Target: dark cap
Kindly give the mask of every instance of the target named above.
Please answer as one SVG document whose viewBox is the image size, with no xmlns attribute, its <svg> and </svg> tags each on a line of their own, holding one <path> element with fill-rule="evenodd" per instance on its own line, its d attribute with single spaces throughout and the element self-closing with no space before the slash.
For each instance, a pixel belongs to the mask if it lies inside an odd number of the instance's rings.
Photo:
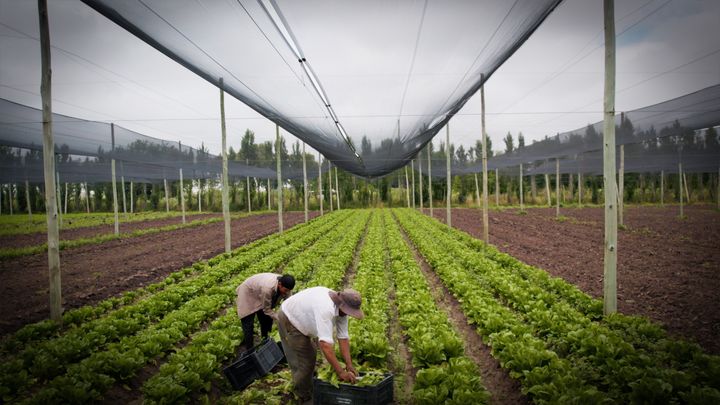
<svg viewBox="0 0 720 405">
<path fill-rule="evenodd" d="M 346 289 L 341 292 L 330 291 L 329 294 L 334 303 L 346 314 L 358 319 L 363 319 L 364 314 L 360 308 L 361 306 L 361 296 L 358 291 L 351 289 Z"/>
<path fill-rule="evenodd" d="M 293 276 L 285 274 L 287 275 L 278 276 L 278 280 L 282 285 L 282 286 L 290 290 L 294 288 L 295 284 L 295 280 Z"/>
</svg>

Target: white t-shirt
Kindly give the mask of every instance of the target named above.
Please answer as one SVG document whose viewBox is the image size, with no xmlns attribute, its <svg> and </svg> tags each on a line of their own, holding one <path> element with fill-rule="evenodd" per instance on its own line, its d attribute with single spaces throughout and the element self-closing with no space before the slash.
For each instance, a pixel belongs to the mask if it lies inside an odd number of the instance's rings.
<svg viewBox="0 0 720 405">
<path fill-rule="evenodd" d="M 338 339 L 348 339 L 348 316 L 339 316 L 339 311 L 329 295 L 330 289 L 323 287 L 313 287 L 301 291 L 293 295 L 282 303 L 281 308 L 291 324 L 306 336 L 315 337 L 322 341 L 333 344 L 333 325 L 335 326 Z"/>
</svg>

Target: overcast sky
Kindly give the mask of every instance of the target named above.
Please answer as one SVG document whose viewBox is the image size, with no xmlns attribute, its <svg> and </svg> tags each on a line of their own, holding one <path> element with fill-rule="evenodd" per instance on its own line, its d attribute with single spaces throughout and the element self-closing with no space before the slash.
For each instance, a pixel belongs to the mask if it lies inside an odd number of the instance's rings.
<svg viewBox="0 0 720 405">
<path fill-rule="evenodd" d="M 144 134 L 196 146 L 202 142 L 216 154 L 220 149 L 219 98 L 216 88 L 128 33 L 78 0 L 49 0 L 51 39 L 53 46 L 53 112 L 91 120 L 112 122 Z M 574 129 L 602 120 L 603 62 L 602 0 L 567 0 L 560 5 L 533 35 L 486 83 L 487 129 L 496 151 L 502 148 L 502 138 L 509 131 L 515 136 L 522 131 L 528 143 L 545 136 Z M 720 36 L 716 30 L 720 19 L 720 0 L 616 0 L 617 60 L 616 111 L 626 111 L 657 103 L 720 83 Z M 40 57 L 36 0 L 0 0 L 0 97 L 34 107 L 40 107 Z M 226 114 L 228 118 L 229 145 L 238 148 L 240 137 L 246 128 L 253 129 L 259 142 L 274 138 L 274 124 L 236 100 L 226 96 Z M 480 118 L 479 92 L 451 122 L 451 142 L 469 147 L 479 138 Z M 444 139 L 443 130 L 437 137 Z"/>
</svg>

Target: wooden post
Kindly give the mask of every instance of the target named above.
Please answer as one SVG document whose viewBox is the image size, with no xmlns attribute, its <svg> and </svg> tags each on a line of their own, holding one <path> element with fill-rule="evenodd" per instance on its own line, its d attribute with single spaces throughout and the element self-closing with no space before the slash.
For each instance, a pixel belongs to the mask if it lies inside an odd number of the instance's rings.
<svg viewBox="0 0 720 405">
<path fill-rule="evenodd" d="M 224 101 L 224 79 L 220 77 L 219 84 L 220 95 L 221 129 L 222 167 L 222 190 L 221 195 L 224 224 L 224 235 L 225 253 L 231 253 L 231 220 L 229 210 L 228 170 L 226 137 L 226 127 Z"/>
<path fill-rule="evenodd" d="M 322 217 L 323 213 L 323 202 L 324 200 L 322 182 L 322 175 L 321 171 L 322 163 L 322 156 L 319 151 L 318 154 L 318 188 L 319 202 L 320 210 L 320 214 Z"/>
<path fill-rule="evenodd" d="M 664 170 L 661 170 L 660 179 L 660 198 L 661 206 L 664 207 Z"/>
<path fill-rule="evenodd" d="M 90 213 L 90 194 L 87 182 L 85 182 L 85 189 L 86 205 L 86 209 L 87 213 Z"/>
<path fill-rule="evenodd" d="M 52 128 L 51 83 L 51 60 L 47 0 L 38 0 L 41 53 L 41 90 L 43 125 L 43 159 L 44 165 L 45 199 L 48 239 L 48 258 L 49 280 L 50 318 L 57 322 L 62 322 L 61 293 L 61 279 L 59 249 L 59 235 L 55 183 L 55 165 L 54 142 Z"/>
<path fill-rule="evenodd" d="M 683 178 L 682 167 L 682 163 L 678 163 L 678 167 L 679 195 L 680 218 L 684 218 L 683 205 Z"/>
<path fill-rule="evenodd" d="M 569 195 L 569 203 L 573 203 L 572 202 L 574 198 L 574 184 L 573 173 L 569 173 L 568 187 Z"/>
<path fill-rule="evenodd" d="M 416 206 L 415 187 L 415 177 L 414 160 L 411 160 L 411 167 L 412 187 L 412 207 L 414 210 Z"/>
<path fill-rule="evenodd" d="M 578 172 L 578 206 L 581 207 L 582 207 L 582 199 L 583 195 L 582 184 L 582 173 L 580 172 Z"/>
<path fill-rule="evenodd" d="M 268 177 L 267 182 L 267 190 L 268 206 L 268 210 L 271 210 L 271 195 L 270 191 L 271 187 L 270 183 L 270 179 Z"/>
<path fill-rule="evenodd" d="M 167 180 L 168 179 L 164 178 L 164 193 L 166 204 L 166 212 L 170 213 L 169 212 L 169 193 Z"/>
<path fill-rule="evenodd" d="M 433 200 L 432 187 L 431 164 L 431 158 L 430 145 L 429 143 L 427 147 L 428 173 L 428 188 L 429 204 L 428 202 L 430 217 L 433 217 Z"/>
<path fill-rule="evenodd" d="M 523 185 L 523 165 L 524 164 L 520 163 L 519 168 L 519 183 L 520 203 L 520 210 L 524 212 L 524 206 Z"/>
<path fill-rule="evenodd" d="M 330 206 L 330 210 L 332 213 L 333 209 L 333 198 L 332 177 L 332 166 L 330 160 L 328 160 L 328 189 Z"/>
<path fill-rule="evenodd" d="M 620 146 L 620 163 L 618 177 L 618 225 L 623 226 L 624 224 L 624 144 Z"/>
<path fill-rule="evenodd" d="M 309 217 L 308 208 L 308 188 L 307 171 L 306 162 L 305 143 L 303 142 L 302 156 L 303 160 L 303 183 L 304 205 L 304 212 L 305 222 L 308 222 Z"/>
<path fill-rule="evenodd" d="M 67 215 L 68 197 L 69 192 L 68 191 L 68 184 L 69 183 L 65 182 L 65 188 L 64 203 L 64 207 L 63 211 L 65 215 Z"/>
<path fill-rule="evenodd" d="M 537 188 L 535 174 L 532 174 L 530 178 L 531 184 L 531 192 L 532 204 L 536 204 L 537 202 Z"/>
<path fill-rule="evenodd" d="M 13 202 L 14 198 L 13 193 L 13 183 L 9 183 L 8 187 L 9 191 L 9 208 L 10 214 L 12 217 L 13 213 Z M 57 195 L 56 198 L 57 200 Z M 58 210 L 59 212 L 59 207 Z"/>
<path fill-rule="evenodd" d="M 339 188 L 338 177 L 337 166 L 335 166 L 335 189 L 336 195 L 337 201 L 336 199 L 337 205 L 337 209 L 340 210 L 340 195 Z"/>
<path fill-rule="evenodd" d="M 549 174 L 547 173 L 546 172 L 544 176 L 545 178 L 545 185 L 546 195 L 548 207 L 551 207 L 552 205 L 550 190 L 549 186 L 550 188 Z"/>
<path fill-rule="evenodd" d="M 406 199 L 406 204 L 409 209 L 410 205 L 410 195 L 409 180 L 408 175 L 407 164 L 404 168 L 405 174 L 405 179 L 406 185 L 405 189 Z"/>
<path fill-rule="evenodd" d="M 451 169 L 451 159 L 450 140 L 449 121 L 446 127 L 446 139 L 447 161 L 447 199 L 446 214 L 447 218 L 446 223 L 448 226 L 452 226 L 451 215 L 452 184 Z"/>
<path fill-rule="evenodd" d="M 180 202 L 182 214 L 182 223 L 184 224 L 186 223 L 185 206 L 184 192 L 183 179 L 183 172 L 182 168 L 179 168 L 179 189 L 180 187 L 179 194 Z"/>
<path fill-rule="evenodd" d="M 604 0 L 605 54 L 604 120 L 603 143 L 604 149 L 604 173 L 605 217 L 604 254 L 604 314 L 616 313 L 617 308 L 617 196 L 615 150 L 615 125 L 614 121 L 615 109 L 615 41 L 614 0 Z"/>
<path fill-rule="evenodd" d="M 283 218 L 283 193 L 281 169 L 281 139 L 279 129 L 279 125 L 276 124 L 276 156 L 277 178 L 278 212 L 278 217 L 279 233 L 283 233 L 284 229 Z"/>
<path fill-rule="evenodd" d="M 561 180 L 560 175 L 560 165 L 559 158 L 556 158 L 556 178 L 555 176 L 556 182 L 556 217 L 560 217 L 560 192 L 561 194 L 560 185 Z"/>
<path fill-rule="evenodd" d="M 489 244 L 489 218 L 488 207 L 489 203 L 488 186 L 487 148 L 487 138 L 485 122 L 485 107 L 484 84 L 480 87 L 481 95 L 481 137 L 482 151 L 481 155 L 482 163 L 482 182 L 483 198 L 482 205 L 483 215 L 482 213 L 483 221 L 483 239 L 486 244 Z M 481 79 L 482 81 L 484 78 L 484 73 Z"/>
<path fill-rule="evenodd" d="M 133 188 L 134 183 L 131 179 L 130 184 L 130 212 L 131 214 L 134 213 L 134 186 Z"/>
<path fill-rule="evenodd" d="M 202 180 L 200 179 L 198 179 L 198 212 L 201 213 L 202 213 Z"/>
<path fill-rule="evenodd" d="M 27 179 L 25 182 L 25 192 L 26 200 L 27 210 L 29 217 L 30 220 L 32 220 L 32 213 L 30 197 L 29 188 L 29 182 Z"/>
<path fill-rule="evenodd" d="M 685 193 L 686 193 L 687 203 L 690 204 L 690 198 L 688 189 L 688 185 L 686 173 L 683 173 L 683 181 Z"/>
<path fill-rule="evenodd" d="M 499 207 L 499 196 L 500 192 L 499 185 L 499 170 L 497 167 L 495 170 L 495 180 L 496 178 L 495 185 L 495 193 L 496 203 L 496 207 Z"/>
<path fill-rule="evenodd" d="M 121 182 L 122 198 L 123 208 L 123 212 L 126 218 L 127 210 L 126 199 L 125 186 L 124 179 L 124 175 L 121 175 Z M 121 161 L 121 169 L 123 168 L 123 164 Z"/>
<path fill-rule="evenodd" d="M 478 205 L 478 209 L 482 209 L 482 204 L 480 198 L 479 184 L 478 180 L 477 173 L 472 173 L 474 174 L 475 192 L 475 200 Z"/>
<path fill-rule="evenodd" d="M 56 196 L 58 208 L 58 222 L 61 230 L 63 226 L 62 205 L 62 189 L 59 175 L 59 171 L 56 171 L 56 190 L 57 196 Z M 11 204 L 14 203 L 13 188 L 14 184 L 11 184 Z M 12 213 L 12 204 L 11 206 L 11 215 Z"/>
<path fill-rule="evenodd" d="M 422 170 L 421 157 L 421 153 L 418 153 L 418 159 L 419 181 L 419 191 L 420 209 L 421 213 L 423 210 L 423 181 Z"/>
<path fill-rule="evenodd" d="M 114 223 L 114 231 L 115 235 L 119 235 L 119 226 L 118 203 L 117 195 L 116 174 L 116 163 L 114 158 L 112 158 L 111 161 L 112 190 L 113 194 L 113 201 Z M 114 153 L 114 125 L 115 124 L 111 123 L 111 148 Z"/>
<path fill-rule="evenodd" d="M 249 176 L 246 176 L 246 186 L 248 213 L 252 213 L 251 204 L 251 194 L 250 181 Z M 250 166 L 249 165 L 249 159 L 246 159 L 246 165 Z"/>
</svg>

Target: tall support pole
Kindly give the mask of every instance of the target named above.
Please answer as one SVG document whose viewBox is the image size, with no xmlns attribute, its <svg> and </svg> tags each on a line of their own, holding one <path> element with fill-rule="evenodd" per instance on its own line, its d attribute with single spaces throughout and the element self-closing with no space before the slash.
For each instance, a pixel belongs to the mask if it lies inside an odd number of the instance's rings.
<svg viewBox="0 0 720 405">
<path fill-rule="evenodd" d="M 268 177 L 267 182 L 267 195 L 268 203 L 267 201 L 268 209 L 269 210 L 271 210 L 271 192 L 270 194 L 271 187 L 270 180 Z"/>
<path fill-rule="evenodd" d="M 169 192 L 167 180 L 168 179 L 164 178 L 164 190 L 166 206 L 166 212 L 169 212 Z"/>
<path fill-rule="evenodd" d="M 112 182 L 113 202 L 114 224 L 114 231 L 115 235 L 119 235 L 119 215 L 118 210 L 119 212 L 117 196 L 116 171 L 116 164 L 115 159 L 111 159 L 111 168 Z"/>
<path fill-rule="evenodd" d="M 13 205 L 14 201 L 13 188 L 13 183 L 9 183 L 9 203 L 10 215 L 13 215 Z M 59 198 L 56 197 L 56 198 L 59 202 Z M 59 189 L 59 182 L 57 186 Z M 60 211 L 58 206 L 58 212 Z"/>
<path fill-rule="evenodd" d="M 181 207 L 182 215 L 182 223 L 184 224 L 186 223 L 185 206 L 184 190 L 183 181 L 183 172 L 182 168 L 179 168 L 179 189 L 180 187 L 179 194 Z"/>
<path fill-rule="evenodd" d="M 64 206 L 63 211 L 65 215 L 67 215 L 68 197 L 69 192 L 68 191 L 68 184 L 69 183 L 65 182 L 65 187 L 64 202 Z"/>
<path fill-rule="evenodd" d="M 520 203 L 520 210 L 524 212 L 524 204 L 523 177 L 523 165 L 524 164 L 520 163 L 519 168 L 519 183 Z"/>
<path fill-rule="evenodd" d="M 25 182 L 25 192 L 26 200 L 27 210 L 29 217 L 30 220 L 32 220 L 32 211 L 30 198 L 29 187 L 29 182 L 27 179 Z"/>
<path fill-rule="evenodd" d="M 308 222 L 309 217 L 308 208 L 308 188 L 307 171 L 306 158 L 305 147 L 305 143 L 303 142 L 302 156 L 303 160 L 303 183 L 304 205 L 304 216 L 305 222 Z"/>
<path fill-rule="evenodd" d="M 222 167 L 222 186 L 221 195 L 224 225 L 224 235 L 225 253 L 231 253 L 231 220 L 229 210 L 228 168 L 226 138 L 226 126 L 224 102 L 224 81 L 221 77 L 219 81 L 220 98 L 221 128 Z"/>
<path fill-rule="evenodd" d="M 481 156 L 482 162 L 482 182 L 483 198 L 482 205 L 483 215 L 482 213 L 483 221 L 483 238 L 484 242 L 489 244 L 489 218 L 488 207 L 489 203 L 488 186 L 487 148 L 487 138 L 485 122 L 485 107 L 484 84 L 480 87 L 481 95 L 481 134 L 482 142 L 481 140 L 482 148 Z"/>
<path fill-rule="evenodd" d="M 332 166 L 330 161 L 328 159 L 328 190 L 329 196 L 330 210 L 332 213 L 333 209 L 333 197 L 332 176 Z"/>
<path fill-rule="evenodd" d="M 58 208 L 58 220 L 59 226 L 62 230 L 63 225 L 62 204 L 62 189 L 59 175 L 59 171 L 56 171 L 56 191 L 57 195 L 56 197 Z M 13 194 L 14 184 L 11 184 L 11 215 L 13 209 L 12 205 L 14 202 L 14 198 Z"/>
<path fill-rule="evenodd" d="M 679 196 L 680 217 L 683 218 L 684 216 L 683 195 L 683 180 L 682 163 L 679 163 L 678 166 Z"/>
<path fill-rule="evenodd" d="M 249 176 L 246 176 L 246 186 L 248 213 L 252 213 L 251 202 L 251 186 Z M 250 166 L 249 165 L 249 159 L 246 159 L 246 165 Z"/>
<path fill-rule="evenodd" d="M 451 160 L 450 139 L 449 122 L 446 127 L 446 138 L 447 160 L 447 201 L 446 214 L 447 218 L 446 223 L 448 226 L 452 226 L 451 215 L 452 184 L 451 169 Z"/>
<path fill-rule="evenodd" d="M 664 207 L 664 170 L 661 170 L 660 179 L 660 202 L 662 207 Z"/>
<path fill-rule="evenodd" d="M 474 174 L 475 192 L 475 200 L 478 205 L 478 208 L 482 210 L 482 204 L 480 199 L 480 195 L 478 178 L 477 173 L 472 173 Z"/>
<path fill-rule="evenodd" d="M 559 158 L 556 158 L 556 178 L 555 176 L 556 184 L 556 217 L 560 217 L 560 196 L 561 192 L 560 187 L 561 180 L 560 175 L 560 165 Z"/>
<path fill-rule="evenodd" d="M 122 196 L 123 212 L 125 216 L 127 214 L 127 210 L 126 195 L 125 190 L 124 175 L 121 175 L 121 186 Z M 123 167 L 122 161 L 121 164 L 121 171 Z"/>
<path fill-rule="evenodd" d="M 322 156 L 319 151 L 318 154 L 318 188 L 319 204 L 320 210 L 320 214 L 322 217 L 323 213 L 323 204 L 324 200 L 322 182 L 322 174 L 321 170 L 322 164 Z"/>
<path fill-rule="evenodd" d="M 551 207 L 552 205 L 551 195 L 550 190 L 550 183 L 549 174 L 545 172 L 545 187 L 547 203 L 548 207 Z"/>
<path fill-rule="evenodd" d="M 604 0 L 605 50 L 605 78 L 604 101 L 604 126 L 603 135 L 604 163 L 605 219 L 604 252 L 604 314 L 616 313 L 617 309 L 617 197 L 615 146 L 615 125 L 614 121 L 615 109 L 615 41 L 614 0 Z"/>
<path fill-rule="evenodd" d="M 583 184 L 582 177 L 582 173 L 578 172 L 578 207 L 582 207 L 582 199 L 583 195 L 582 184 Z"/>
<path fill-rule="evenodd" d="M 428 204 L 429 208 L 430 216 L 433 217 L 433 196 L 432 191 L 431 160 L 431 156 L 430 145 L 428 145 L 427 149 L 428 171 L 428 192 L 429 200 Z"/>
<path fill-rule="evenodd" d="M 411 160 L 411 168 L 412 188 L 412 207 L 414 210 L 416 206 L 415 187 L 415 177 L 414 160 Z"/>
<path fill-rule="evenodd" d="M 500 192 L 499 183 L 499 170 L 497 167 L 495 170 L 495 191 L 496 207 L 499 207 L 499 196 Z"/>
<path fill-rule="evenodd" d="M 2 196 L 4 193 L 4 187 L 1 183 L 0 186 L 0 216 L 2 213 Z"/>
<path fill-rule="evenodd" d="M 418 159 L 419 181 L 419 194 L 420 210 L 422 213 L 423 209 L 423 181 L 422 170 L 421 157 L 421 153 L 418 153 Z"/>
<path fill-rule="evenodd" d="M 277 179 L 278 213 L 278 219 L 279 233 L 283 233 L 284 229 L 283 218 L 283 189 L 282 185 L 281 162 L 281 140 L 279 128 L 279 125 L 276 124 L 276 157 Z"/>
<path fill-rule="evenodd" d="M 200 179 L 198 179 L 198 212 L 201 213 L 202 213 L 202 180 Z"/>
<path fill-rule="evenodd" d="M 337 209 L 340 210 L 340 195 L 339 188 L 338 177 L 337 166 L 335 166 L 335 184 Z"/>
<path fill-rule="evenodd" d="M 48 239 L 48 258 L 49 280 L 50 318 L 58 322 L 62 322 L 61 295 L 61 280 L 59 250 L 59 234 L 54 173 L 55 167 L 54 142 L 52 128 L 51 83 L 51 60 L 47 0 L 38 0 L 41 53 L 41 91 L 43 123 L 43 159 L 44 165 L 45 199 Z"/>
<path fill-rule="evenodd" d="M 406 185 L 405 189 L 406 199 L 406 204 L 409 209 L 410 205 L 410 193 L 409 182 L 407 166 L 404 167 L 405 173 L 405 181 Z"/>
<path fill-rule="evenodd" d="M 86 209 L 87 213 L 90 213 L 90 194 L 87 182 L 85 182 L 84 188 L 85 186 L 85 191 Z"/>
<path fill-rule="evenodd" d="M 620 163 L 618 177 L 618 225 L 623 226 L 624 224 L 624 144 L 620 146 Z"/>
<path fill-rule="evenodd" d="M 131 179 L 130 184 L 130 212 L 131 214 L 134 213 L 134 183 Z"/>
<path fill-rule="evenodd" d="M 687 203 L 690 204 L 690 198 L 689 194 L 687 178 L 686 173 L 683 173 L 683 180 L 684 188 L 686 195 Z"/>
</svg>

